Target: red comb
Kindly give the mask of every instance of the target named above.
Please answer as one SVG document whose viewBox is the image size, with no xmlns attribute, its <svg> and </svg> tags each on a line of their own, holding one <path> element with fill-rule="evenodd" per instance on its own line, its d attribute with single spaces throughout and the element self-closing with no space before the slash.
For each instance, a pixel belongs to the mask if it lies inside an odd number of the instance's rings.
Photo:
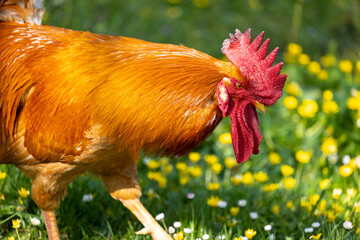
<svg viewBox="0 0 360 240">
<path fill-rule="evenodd" d="M 230 39 L 226 39 L 223 43 L 222 51 L 233 65 L 237 66 L 241 72 L 249 81 L 249 83 L 252 87 L 252 91 L 257 96 L 258 101 L 268 106 L 276 102 L 278 98 L 280 98 L 282 94 L 282 89 L 284 85 L 287 75 L 283 74 L 279 76 L 283 63 L 281 62 L 273 66 L 279 48 L 276 48 L 266 57 L 268 51 L 270 39 L 266 39 L 261 46 L 265 32 L 261 32 L 251 43 L 251 29 L 247 30 L 243 33 L 236 28 L 235 35 L 230 34 Z"/>
</svg>

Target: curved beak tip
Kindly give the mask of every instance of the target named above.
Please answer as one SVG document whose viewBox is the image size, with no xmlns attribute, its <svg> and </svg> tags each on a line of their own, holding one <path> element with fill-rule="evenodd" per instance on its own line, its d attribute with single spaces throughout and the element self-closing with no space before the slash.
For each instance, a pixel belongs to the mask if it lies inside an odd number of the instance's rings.
<svg viewBox="0 0 360 240">
<path fill-rule="evenodd" d="M 253 100 L 252 103 L 259 111 L 265 114 L 266 110 L 264 105 L 259 102 L 255 100 Z"/>
</svg>

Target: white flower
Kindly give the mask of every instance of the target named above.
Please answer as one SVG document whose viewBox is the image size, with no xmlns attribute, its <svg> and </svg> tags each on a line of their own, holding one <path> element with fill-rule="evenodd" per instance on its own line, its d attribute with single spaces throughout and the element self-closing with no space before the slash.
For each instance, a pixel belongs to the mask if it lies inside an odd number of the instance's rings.
<svg viewBox="0 0 360 240">
<path fill-rule="evenodd" d="M 270 225 L 266 225 L 265 227 L 264 225 L 264 230 L 267 231 L 271 231 L 272 230 L 272 226 Z"/>
<path fill-rule="evenodd" d="M 171 226 L 170 226 L 168 230 L 169 233 L 171 234 L 175 233 L 175 228 Z"/>
<path fill-rule="evenodd" d="M 241 199 L 238 201 L 238 205 L 241 207 L 245 207 L 247 204 L 247 200 L 243 199 Z"/>
<path fill-rule="evenodd" d="M 349 230 L 353 228 L 353 226 L 351 222 L 349 221 L 345 221 L 343 224 L 343 226 L 344 228 Z"/>
<path fill-rule="evenodd" d="M 329 154 L 327 157 L 329 163 L 334 164 L 338 161 L 338 155 L 336 154 Z"/>
<path fill-rule="evenodd" d="M 258 213 L 256 212 L 250 212 L 250 214 L 249 214 L 251 219 L 257 219 L 258 217 Z"/>
<path fill-rule="evenodd" d="M 83 194 L 82 201 L 85 202 L 91 202 L 93 198 L 93 195 L 91 194 L 85 194 L 84 196 Z"/>
<path fill-rule="evenodd" d="M 186 233 L 188 234 L 192 233 L 192 229 L 188 228 L 184 228 L 183 230 L 185 234 Z"/>
<path fill-rule="evenodd" d="M 204 234 L 202 237 L 203 240 L 207 240 L 211 237 L 207 234 Z"/>
<path fill-rule="evenodd" d="M 222 236 L 218 236 L 217 239 L 221 239 L 221 240 L 226 238 L 226 236 L 224 235 L 220 235 Z"/>
<path fill-rule="evenodd" d="M 311 226 L 314 228 L 319 228 L 320 226 L 320 222 L 313 222 Z"/>
<path fill-rule="evenodd" d="M 41 225 L 39 224 L 41 223 L 40 220 L 37 218 L 30 218 L 31 224 L 35 226 Z"/>
<path fill-rule="evenodd" d="M 360 128 L 360 119 L 357 119 L 356 124 L 357 122 L 357 127 Z"/>
<path fill-rule="evenodd" d="M 151 158 L 147 157 L 146 156 L 143 160 L 143 163 L 146 165 L 148 165 L 151 160 Z"/>
<path fill-rule="evenodd" d="M 342 161 L 344 165 L 348 165 L 350 163 L 351 157 L 349 155 L 345 155 L 342 159 Z"/>
<path fill-rule="evenodd" d="M 271 240 L 275 240 L 275 235 L 273 234 L 271 234 L 268 239 Z"/>
<path fill-rule="evenodd" d="M 165 215 L 164 213 L 161 213 L 155 216 L 155 220 L 159 221 L 164 219 Z"/>
<path fill-rule="evenodd" d="M 360 157 L 358 156 L 357 155 L 354 159 L 355 164 L 359 169 L 360 167 Z M 359 123 L 358 127 L 360 127 L 360 119 L 358 119 L 358 123 Z"/>
<path fill-rule="evenodd" d="M 195 197 L 195 193 L 187 193 L 187 198 L 190 199 L 194 199 Z"/>
<path fill-rule="evenodd" d="M 227 204 L 227 202 L 226 201 L 222 201 L 222 200 L 218 202 L 218 207 L 221 208 L 226 208 Z"/>
<path fill-rule="evenodd" d="M 307 228 L 305 228 L 304 231 L 306 233 L 312 233 L 314 229 L 311 227 Z"/>
<path fill-rule="evenodd" d="M 181 222 L 177 221 L 176 220 L 173 224 L 174 227 L 176 228 L 180 228 L 181 226 Z"/>
<path fill-rule="evenodd" d="M 241 240 L 248 240 L 248 238 L 243 236 L 240 236 Z"/>
</svg>

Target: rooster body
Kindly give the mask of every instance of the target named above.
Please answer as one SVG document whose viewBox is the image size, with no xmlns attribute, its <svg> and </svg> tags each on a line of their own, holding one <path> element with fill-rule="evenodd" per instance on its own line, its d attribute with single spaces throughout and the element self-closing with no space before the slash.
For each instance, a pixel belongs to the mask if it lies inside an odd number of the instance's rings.
<svg viewBox="0 0 360 240">
<path fill-rule="evenodd" d="M 65 196 L 67 186 L 77 175 L 89 171 L 101 176 L 109 193 L 132 211 L 145 227 L 139 234 L 151 233 L 154 239 L 171 239 L 140 203 L 141 190 L 137 180 L 136 166 L 141 149 L 146 154 L 177 156 L 186 153 L 204 140 L 226 115 L 231 115 L 233 124 L 232 135 L 245 139 L 246 144 L 238 146 L 239 141 L 235 141 L 234 150 L 239 162 L 246 161 L 252 153 L 257 153 L 261 139 L 255 107 L 251 103 L 259 104 L 256 94 L 246 95 L 251 87 L 247 82 L 247 75 L 242 73 L 236 58 L 229 58 L 231 62 L 223 62 L 193 49 L 177 45 L 151 43 L 137 39 L 82 32 L 40 25 L 42 11 L 37 1 L 3 0 L 0 5 L 0 163 L 15 165 L 33 179 L 32 196 L 36 204 L 42 209 L 50 239 L 57 239 L 58 233 L 51 223 L 55 218 L 52 211 L 59 207 L 61 198 Z M 224 45 L 230 51 L 235 40 Z M 239 123 L 247 126 L 239 132 Z M 283 76 L 278 87 L 282 88 L 284 80 Z M 237 32 L 236 39 L 243 37 Z M 238 88 L 239 82 L 244 87 Z M 250 99 L 245 101 L 237 99 Z"/>
</svg>

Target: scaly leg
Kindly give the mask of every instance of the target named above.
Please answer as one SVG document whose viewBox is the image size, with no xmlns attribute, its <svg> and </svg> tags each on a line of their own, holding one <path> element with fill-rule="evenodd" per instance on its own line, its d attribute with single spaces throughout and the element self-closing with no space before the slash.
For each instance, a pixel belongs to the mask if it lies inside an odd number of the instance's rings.
<svg viewBox="0 0 360 240">
<path fill-rule="evenodd" d="M 56 220 L 55 211 L 48 211 L 42 210 L 42 212 L 46 227 L 48 235 L 49 240 L 60 240 L 59 230 L 58 229 Z"/>
<path fill-rule="evenodd" d="M 124 206 L 128 208 L 137 218 L 144 226 L 144 228 L 136 233 L 137 234 L 151 234 L 154 240 L 170 240 L 172 239 L 167 233 L 158 223 L 151 215 L 142 204 L 139 199 L 132 199 L 128 200 L 121 200 Z"/>
</svg>

